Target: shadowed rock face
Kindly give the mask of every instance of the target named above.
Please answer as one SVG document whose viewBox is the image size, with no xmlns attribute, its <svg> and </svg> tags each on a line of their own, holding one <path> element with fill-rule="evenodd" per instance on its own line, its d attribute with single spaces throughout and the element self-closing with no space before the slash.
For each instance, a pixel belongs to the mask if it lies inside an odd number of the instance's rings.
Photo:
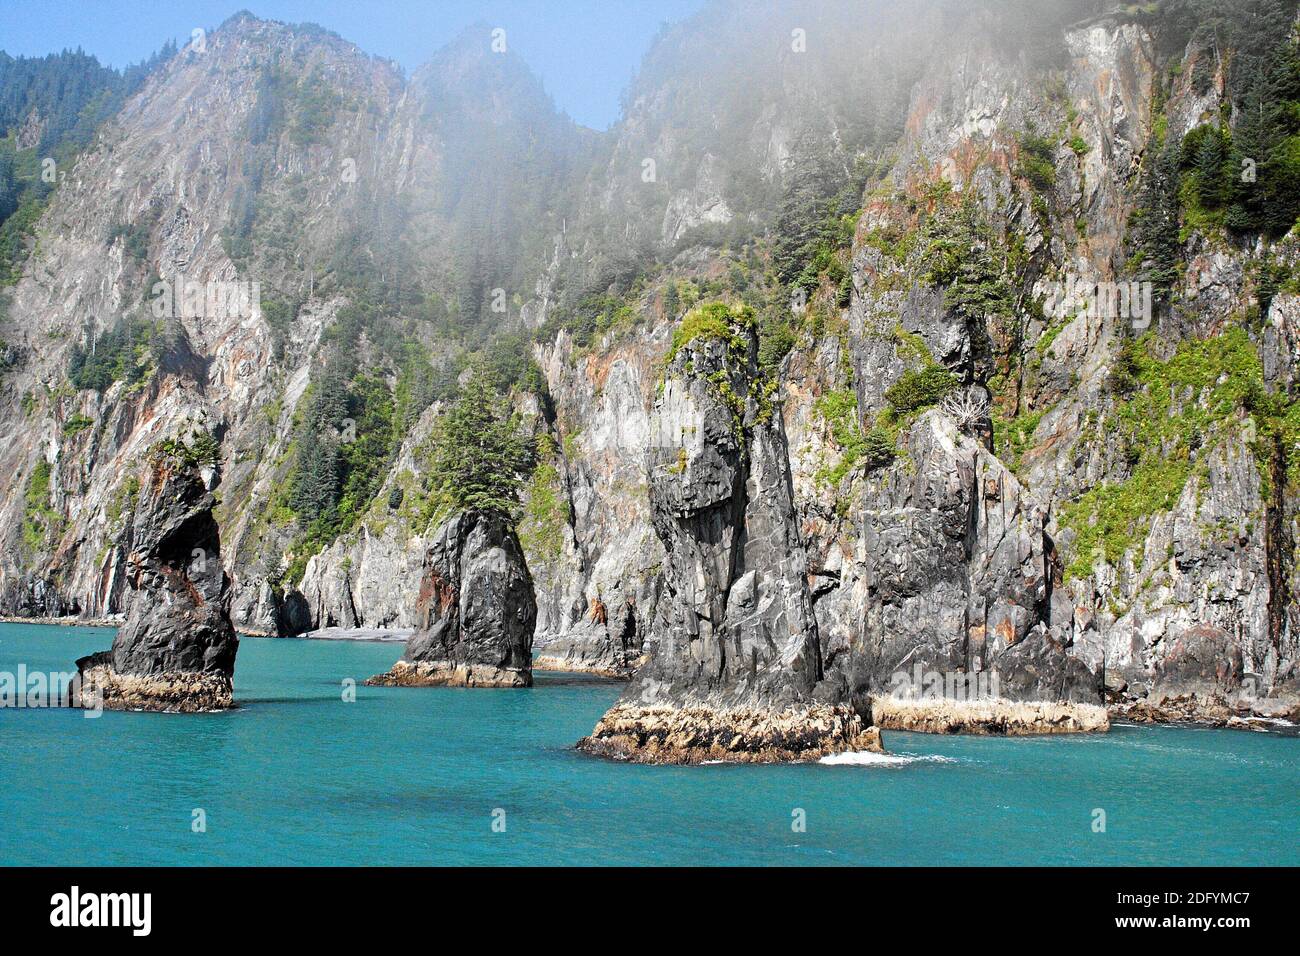
<svg viewBox="0 0 1300 956">
<path fill-rule="evenodd" d="M 230 586 L 221 561 L 218 527 L 212 511 L 216 501 L 196 469 L 157 459 L 146 468 L 131 521 L 127 524 L 122 544 L 126 552 L 131 609 L 110 650 L 77 661 L 85 682 L 100 687 L 107 708 L 191 712 L 232 707 L 232 678 L 238 642 L 229 614 Z"/>
<path fill-rule="evenodd" d="M 515 530 L 501 517 L 464 511 L 447 520 L 434 534 L 426 558 L 417 604 L 417 631 L 409 640 L 401 660 L 388 673 L 371 678 L 369 684 L 397 686 L 531 687 L 531 645 L 537 613 L 532 582 Z"/>
<path fill-rule="evenodd" d="M 892 687 L 917 666 L 925 673 L 997 674 L 996 696 L 1010 701 L 1102 704 L 1101 681 L 1070 651 L 1074 641 L 1073 606 L 1060 586 L 1062 566 L 1045 527 L 1046 511 L 981 443 L 960 433 L 951 420 L 933 410 L 923 415 L 906 434 L 906 458 L 868 480 L 861 514 L 867 599 L 859 643 L 849 653 L 847 680 L 854 699 Z"/>
<path fill-rule="evenodd" d="M 642 660 L 641 636 L 638 632 L 637 605 L 629 596 L 611 606 L 602 601 L 593 602 L 563 636 L 551 640 L 534 656 L 533 665 L 536 669 L 586 672 L 616 679 L 628 679 Z"/>
<path fill-rule="evenodd" d="M 647 762 L 690 763 L 706 759 L 761 761 L 811 759 L 837 750 L 878 748 L 878 735 L 840 701 L 817 702 L 822 669 L 816 625 L 807 584 L 805 558 L 796 523 L 783 428 L 758 380 L 756 341 L 751 328 L 732 326 L 732 341 L 700 336 L 683 347 L 668 366 L 663 391 L 652 418 L 648 473 L 653 525 L 666 550 L 665 589 L 652 624 L 652 653 L 618 703 L 578 746 L 591 753 Z"/>
<path fill-rule="evenodd" d="M 1255 676 L 1244 673 L 1242 651 L 1235 637 L 1217 626 L 1201 625 L 1189 628 L 1167 641 L 1154 668 L 1154 678 L 1144 698 L 1134 700 L 1124 693 L 1127 688 L 1122 680 L 1111 688 L 1114 708 L 1127 719 L 1149 723 L 1185 720 L 1221 725 L 1232 725 L 1249 715 L 1292 716 L 1297 709 L 1295 698 L 1280 695 L 1272 701 L 1261 702 L 1262 683 Z"/>
</svg>

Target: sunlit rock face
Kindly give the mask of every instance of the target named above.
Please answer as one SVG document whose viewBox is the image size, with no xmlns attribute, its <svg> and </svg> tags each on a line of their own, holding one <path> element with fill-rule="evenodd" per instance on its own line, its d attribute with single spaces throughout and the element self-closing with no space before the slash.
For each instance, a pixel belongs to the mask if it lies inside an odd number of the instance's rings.
<svg viewBox="0 0 1300 956">
<path fill-rule="evenodd" d="M 651 441 L 647 461 L 652 522 L 666 553 L 663 590 L 652 625 L 652 650 L 618 703 L 578 746 L 593 754 L 647 762 L 693 763 L 705 760 L 770 761 L 814 759 L 836 751 L 879 748 L 878 734 L 832 688 L 821 685 L 822 661 L 793 500 L 783 425 L 757 366 L 757 339 L 751 326 L 733 318 L 727 337 L 701 335 L 687 342 L 670 361 L 650 425 Z"/>
<path fill-rule="evenodd" d="M 432 303 L 485 301 L 500 283 L 508 311 L 489 315 L 541 372 L 536 389 L 515 402 L 548 454 L 525 494 L 518 539 L 537 605 L 532 665 L 630 679 L 650 708 L 730 695 L 740 708 L 813 700 L 868 710 L 903 665 L 1001 676 L 1000 692 L 1018 703 L 1106 703 L 1147 719 L 1277 717 L 1300 707 L 1300 579 L 1294 547 L 1300 527 L 1288 448 L 1244 407 L 1233 408 L 1183 450 L 1186 476 L 1107 549 L 1069 509 L 1092 491 L 1132 482 L 1134 397 L 1168 392 L 1167 417 L 1208 414 L 1208 393 L 1163 382 L 1120 395 L 1111 385 L 1125 342 L 1140 338 L 1150 358 L 1239 329 L 1257 356 L 1268 395 L 1292 395 L 1300 347 L 1300 300 L 1286 284 L 1261 297 L 1261 265 L 1295 269 L 1294 242 L 1233 242 L 1184 222 L 1175 300 L 1142 329 L 1110 314 L 1049 315 L 1040 308 L 1062 282 L 1134 279 L 1130 226 L 1157 130 L 1173 141 L 1228 114 L 1226 58 L 1196 39 L 1172 54 L 1162 46 L 1160 15 L 1124 13 L 1008 24 L 993 5 L 872 4 L 869 12 L 810 2 L 762 9 L 723 3 L 667 31 L 629 92 L 625 117 L 604 135 L 579 129 L 555 112 L 520 63 L 471 33 L 411 78 L 334 36 L 240 15 L 164 64 L 62 178 L 38 227 L 31 259 L 0 315 L 0 613 L 122 622 L 130 606 L 124 481 L 157 442 L 201 426 L 219 438 L 223 481 L 216 511 L 237 628 L 287 636 L 322 628 L 421 628 L 425 558 L 437 528 L 413 502 L 429 480 L 422 450 L 441 408 L 435 401 L 403 420 L 368 501 L 355 501 L 348 530 L 311 543 L 285 506 L 302 416 L 356 295 L 338 279 L 343 266 L 374 265 L 385 287 L 418 290 L 432 311 L 409 325 L 434 358 L 446 358 L 462 329 Z M 71 352 L 100 342 L 123 312 L 150 315 L 148 282 L 158 277 L 248 281 L 301 305 L 278 326 L 269 313 L 172 317 L 152 374 L 97 390 L 70 385 Z M 662 367 L 675 327 L 696 300 L 750 301 L 797 331 L 766 403 L 753 398 L 747 360 L 718 367 L 701 342 L 696 359 L 743 397 L 741 441 L 700 375 Z M 868 172 L 849 202 L 836 280 L 818 274 L 798 307 L 768 277 L 783 204 L 824 169 Z M 993 402 L 986 428 L 968 435 L 937 402 L 892 434 L 893 461 L 834 470 L 844 451 L 821 406 L 852 395 L 850 421 L 865 434 L 891 409 L 887 393 L 923 354 Z M 934 279 L 917 234 L 942 197 L 977 211 L 1014 282 L 1009 310 L 953 308 L 956 281 Z M 279 129 L 267 125 L 271 63 L 298 80 L 316 76 L 331 109 L 308 131 L 292 103 Z M 395 394 L 401 375 L 366 329 L 355 356 Z M 1030 183 L 1024 167 L 1032 138 L 1041 137 L 1042 183 Z M 141 234 L 132 253 L 119 227 Z M 771 404 L 770 422 L 748 407 Z"/>
</svg>

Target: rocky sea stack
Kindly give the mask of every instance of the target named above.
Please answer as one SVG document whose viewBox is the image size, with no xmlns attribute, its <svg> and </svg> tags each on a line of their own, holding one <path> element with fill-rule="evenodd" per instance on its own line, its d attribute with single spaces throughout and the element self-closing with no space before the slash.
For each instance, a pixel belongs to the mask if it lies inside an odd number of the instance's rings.
<svg viewBox="0 0 1300 956">
<path fill-rule="evenodd" d="M 808 761 L 837 751 L 879 749 L 879 734 L 833 689 L 822 685 L 822 661 L 794 508 L 783 426 L 771 387 L 759 370 L 757 340 L 750 310 L 714 304 L 690 313 L 676 331 L 660 398 L 652 415 L 648 475 L 653 526 L 666 551 L 665 590 L 652 625 L 651 654 L 617 704 L 577 746 L 588 753 L 642 762 L 689 763 L 723 759 L 741 762 Z"/>
<path fill-rule="evenodd" d="M 427 551 L 417 604 L 417 629 L 408 642 L 402 657 L 389 672 L 368 679 L 367 684 L 393 686 L 531 687 L 531 649 L 537 609 L 531 579 L 517 535 L 509 523 L 496 514 L 469 511 L 456 514 L 438 528 Z"/>
<path fill-rule="evenodd" d="M 127 583 L 131 596 L 127 618 L 117 633 L 111 649 L 77 660 L 83 695 L 92 690 L 107 709 L 194 713 L 233 707 L 232 678 L 239 643 L 229 615 L 230 583 L 221 562 L 218 526 L 213 514 L 215 500 L 199 468 L 170 453 L 155 452 L 141 475 L 132 518 L 125 525 L 121 544 L 127 555 Z"/>
</svg>

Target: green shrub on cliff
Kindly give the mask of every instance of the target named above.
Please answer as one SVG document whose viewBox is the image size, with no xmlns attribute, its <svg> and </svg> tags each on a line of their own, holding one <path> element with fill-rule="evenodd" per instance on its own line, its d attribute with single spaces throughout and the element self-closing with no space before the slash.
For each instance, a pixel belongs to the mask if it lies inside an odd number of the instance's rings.
<svg viewBox="0 0 1300 956">
<path fill-rule="evenodd" d="M 571 519 L 569 501 L 556 464 L 557 452 L 556 443 L 549 435 L 542 435 L 536 443 L 537 465 L 528 484 L 527 503 L 522 516 L 519 537 L 525 549 L 531 557 L 539 558 L 548 569 L 558 560 L 562 553 L 565 529 Z"/>
<path fill-rule="evenodd" d="M 864 433 L 859 420 L 856 394 L 851 390 L 830 392 L 818 399 L 814 406 L 816 412 L 829 426 L 832 438 L 840 450 L 839 458 L 832 464 L 823 465 L 816 474 L 818 480 L 835 486 L 848 474 L 860 466 L 868 472 L 890 464 L 896 456 L 896 436 L 882 426 L 876 426 Z"/>
<path fill-rule="evenodd" d="M 442 505 L 455 509 L 473 510 L 500 514 L 512 520 L 518 517 L 521 486 L 528 476 L 535 461 L 534 449 L 517 414 L 511 411 L 506 400 L 491 388 L 482 375 L 474 374 L 459 397 L 436 424 L 431 442 L 429 468 L 434 493 Z"/>
<path fill-rule="evenodd" d="M 1131 467 L 1126 479 L 1094 487 L 1061 509 L 1061 524 L 1076 534 L 1066 578 L 1086 576 L 1099 557 L 1114 565 L 1145 538 L 1152 515 L 1174 508 L 1193 471 L 1193 460 L 1203 462 L 1214 445 L 1228 437 L 1241 437 L 1253 450 L 1260 471 L 1262 493 L 1268 495 L 1275 481 L 1295 484 L 1300 460 L 1295 446 L 1300 438 L 1300 407 L 1285 395 L 1267 392 L 1259 358 L 1245 330 L 1232 327 L 1215 337 L 1181 342 L 1167 360 L 1156 355 L 1161 340 L 1151 333 L 1129 343 L 1124 351 L 1128 387 L 1116 395 L 1118 403 L 1109 416 L 1111 441 L 1121 444 Z"/>
<path fill-rule="evenodd" d="M 33 553 L 40 551 L 51 536 L 61 530 L 62 517 L 49 503 L 52 472 L 50 464 L 42 458 L 37 462 L 30 475 L 24 494 L 24 518 L 22 528 L 22 538 L 27 551 Z"/>
<path fill-rule="evenodd" d="M 699 337 L 725 342 L 731 349 L 744 348 L 745 342 L 739 327 L 752 326 L 755 322 L 753 311 L 747 306 L 731 306 L 723 302 L 710 302 L 688 312 L 674 332 L 671 346 L 666 361 L 671 363 L 681 349 Z"/>
<path fill-rule="evenodd" d="M 1037 192 L 1046 192 L 1055 185 L 1056 173 L 1054 158 L 1056 143 L 1031 129 L 1019 138 L 1019 158 L 1016 174 L 1030 183 Z"/>
<path fill-rule="evenodd" d="M 958 385 L 958 378 L 941 365 L 934 364 L 918 370 L 906 370 L 896 382 L 885 391 L 885 398 L 896 414 L 902 416 L 936 404 L 950 391 Z"/>
<path fill-rule="evenodd" d="M 167 461 L 180 467 L 216 467 L 220 462 L 220 444 L 208 430 L 195 428 L 188 438 L 169 438 L 158 442 L 150 449 L 150 456 L 156 461 Z"/>
</svg>

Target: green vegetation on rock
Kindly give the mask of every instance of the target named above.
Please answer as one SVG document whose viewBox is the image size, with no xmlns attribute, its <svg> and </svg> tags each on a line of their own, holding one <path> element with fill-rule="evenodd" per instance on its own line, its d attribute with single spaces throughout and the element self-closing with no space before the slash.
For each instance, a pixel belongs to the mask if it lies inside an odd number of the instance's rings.
<svg viewBox="0 0 1300 956">
<path fill-rule="evenodd" d="M 24 493 L 24 514 L 22 528 L 22 539 L 28 553 L 33 554 L 42 550 L 51 537 L 58 534 L 62 527 L 62 517 L 50 504 L 50 488 L 52 477 L 52 466 L 43 458 L 38 460 L 29 477 Z"/>
<path fill-rule="evenodd" d="M 1056 173 L 1054 158 L 1056 146 L 1054 142 L 1031 129 L 1018 139 L 1019 160 L 1016 170 L 1017 175 L 1029 182 L 1035 191 L 1042 193 L 1048 191 L 1055 185 Z"/>
<path fill-rule="evenodd" d="M 435 426 L 428 463 L 435 497 L 449 508 L 498 513 L 514 521 L 519 515 L 520 490 L 535 463 L 535 449 L 525 433 L 519 418 L 481 376 L 473 375 L 460 396 Z"/>
<path fill-rule="evenodd" d="M 891 408 L 901 417 L 934 405 L 959 384 L 957 376 L 938 364 L 932 364 L 919 369 L 910 369 L 904 372 L 897 381 L 886 390 L 885 397 Z"/>
<path fill-rule="evenodd" d="M 167 461 L 183 467 L 216 467 L 221 463 L 220 444 L 208 430 L 195 428 L 188 437 L 169 438 L 156 443 L 150 450 L 150 456 L 156 461 Z"/>
<path fill-rule="evenodd" d="M 1288 481 L 1295 481 L 1297 460 L 1294 444 L 1300 436 L 1300 410 L 1284 396 L 1267 393 L 1258 356 L 1244 329 L 1233 327 L 1212 338 L 1182 341 L 1168 360 L 1155 357 L 1160 340 L 1151 332 L 1127 346 L 1120 362 L 1121 380 L 1127 383 L 1107 423 L 1108 431 L 1120 442 L 1131 467 L 1127 479 L 1096 486 L 1062 508 L 1059 522 L 1076 533 L 1067 578 L 1086 576 L 1099 556 L 1113 565 L 1146 537 L 1151 516 L 1174 507 L 1193 472 L 1193 455 L 1204 456 L 1229 435 L 1239 435 L 1252 443 L 1265 493 L 1270 485 L 1270 453 L 1279 441 L 1287 451 Z M 1246 426 L 1247 414 L 1255 425 Z"/>
<path fill-rule="evenodd" d="M 105 391 L 116 382 L 125 382 L 129 386 L 139 386 L 147 382 L 156 371 L 163 346 L 161 323 L 145 319 L 123 318 L 104 334 L 86 345 L 76 344 L 71 351 L 68 374 L 70 383 L 77 389 Z"/>
<path fill-rule="evenodd" d="M 554 440 L 548 435 L 542 435 L 536 442 L 536 465 L 527 484 L 526 500 L 519 526 L 519 537 L 527 553 L 540 559 L 544 565 L 553 564 L 562 554 L 565 531 L 571 519 L 569 503 L 556 463 L 557 451 Z"/>
<path fill-rule="evenodd" d="M 176 54 L 175 42 L 170 42 L 147 61 L 118 71 L 105 66 L 79 49 L 38 57 L 12 57 L 0 51 L 0 286 L 16 283 L 33 243 L 33 232 L 53 193 L 105 120 L 114 116 L 157 66 Z M 39 121 L 40 140 L 20 147 L 19 131 L 34 118 Z"/>
<path fill-rule="evenodd" d="M 1021 457 L 1032 446 L 1034 433 L 1047 409 L 1033 411 L 1025 411 L 1013 418 L 1007 419 L 995 415 L 992 420 L 993 430 L 994 452 L 1014 472 L 1019 466 Z"/>
<path fill-rule="evenodd" d="M 754 321 L 753 310 L 745 306 L 731 306 L 723 302 L 710 302 L 697 307 L 685 315 L 675 330 L 666 360 L 670 364 L 682 348 L 699 338 L 724 342 L 733 352 L 747 348 L 746 328 L 752 328 Z"/>
<path fill-rule="evenodd" d="M 823 465 L 816 474 L 817 481 L 835 486 L 859 465 L 868 472 L 887 465 L 894 460 L 896 437 L 884 428 L 876 427 L 864 433 L 859 422 L 856 394 L 851 390 L 840 390 L 825 394 L 814 403 L 814 410 L 829 427 L 832 438 L 839 449 L 839 457 L 832 463 Z"/>
</svg>

